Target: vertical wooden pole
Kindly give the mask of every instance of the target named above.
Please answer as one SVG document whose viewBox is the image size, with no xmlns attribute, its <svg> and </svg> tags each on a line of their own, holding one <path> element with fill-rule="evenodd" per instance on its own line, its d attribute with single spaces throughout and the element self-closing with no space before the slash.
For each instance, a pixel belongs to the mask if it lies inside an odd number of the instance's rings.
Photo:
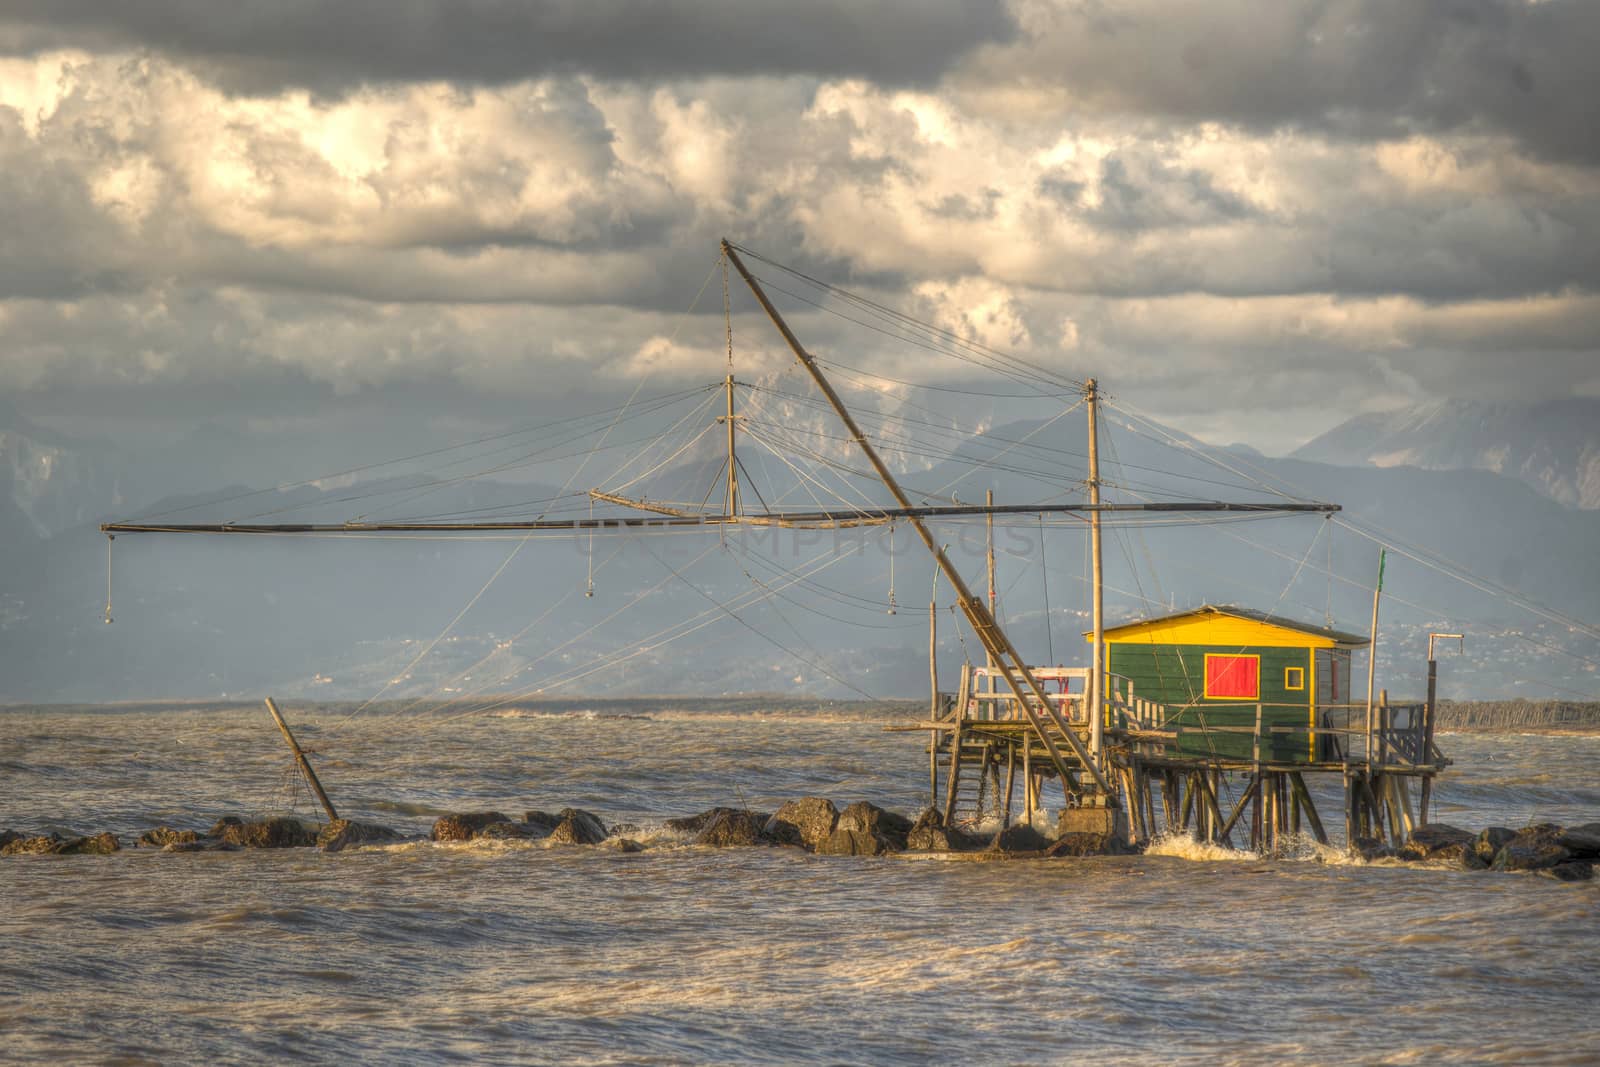
<svg viewBox="0 0 1600 1067">
<path fill-rule="evenodd" d="M 1182 830 L 1187 831 L 1191 830 L 1191 814 L 1196 817 L 1196 829 L 1198 829 L 1198 814 L 1195 809 L 1195 797 L 1194 776 L 1193 772 L 1188 772 L 1183 777 L 1184 786 L 1180 809 L 1179 825 Z"/>
<path fill-rule="evenodd" d="M 298 744 L 273 698 L 269 697 L 264 700 L 266 705 L 293 754 L 300 769 L 329 818 L 330 822 L 338 820 L 338 816 L 305 754 Z"/>
<path fill-rule="evenodd" d="M 1091 726 L 1089 751 L 1097 763 L 1102 759 L 1106 656 L 1103 619 L 1104 597 L 1101 516 L 1097 506 L 1101 503 L 1101 485 L 1098 451 L 1098 393 L 1096 380 L 1092 378 L 1085 382 L 1084 395 L 1087 413 L 1088 449 L 1088 492 L 1090 504 L 1095 507 L 1090 516 L 1092 591 L 1092 645 L 1093 663 L 1090 676 L 1089 706 Z"/>
<path fill-rule="evenodd" d="M 1373 599 L 1369 645 L 1369 667 L 1367 683 L 1366 756 L 1369 766 L 1375 762 L 1373 748 L 1374 736 L 1374 702 L 1375 672 L 1378 630 L 1379 608 L 1386 554 L 1385 550 L 1380 549 L 1380 559 Z"/>
<path fill-rule="evenodd" d="M 1404 836 L 1408 838 L 1416 826 L 1409 795 L 1409 778 L 1402 775 L 1390 775 L 1393 785 L 1393 791 L 1400 818 L 1400 825 L 1403 829 Z"/>
<path fill-rule="evenodd" d="M 1343 787 L 1345 834 L 1346 849 L 1351 850 L 1358 835 L 1355 811 L 1356 797 L 1353 782 L 1352 773 L 1347 766 L 1343 774 Z"/>
<path fill-rule="evenodd" d="M 1153 778 L 1148 770 L 1141 767 L 1143 790 L 1147 811 L 1147 823 L 1149 827 L 1152 839 L 1160 837 L 1162 833 L 1161 825 L 1158 819 L 1155 804 L 1155 791 Z"/>
<path fill-rule="evenodd" d="M 1038 785 L 1035 781 L 1031 766 L 1031 755 L 1032 739 L 1024 733 L 1022 747 L 1022 764 L 1024 787 L 1025 818 L 1028 825 L 1032 827 L 1034 819 L 1034 809 L 1036 805 Z"/>
<path fill-rule="evenodd" d="M 730 515 L 739 514 L 739 503 L 735 441 L 734 379 L 731 371 L 725 380 L 726 396 L 726 420 L 727 476 L 726 499 L 726 513 Z"/>
<path fill-rule="evenodd" d="M 991 618 L 997 618 L 996 562 L 994 544 L 994 523 L 992 511 L 985 515 L 986 544 L 987 604 Z M 992 677 L 996 664 L 992 650 L 986 650 L 986 665 Z M 986 490 L 986 506 L 992 508 L 994 501 L 993 489 Z M 1017 717 L 1021 718 L 1025 717 L 1019 708 Z"/>
<path fill-rule="evenodd" d="M 1002 817 L 1002 828 L 1008 828 L 1011 824 L 1011 816 L 1013 801 L 1013 792 L 1017 759 L 1014 745 L 1007 745 L 1007 766 L 1004 791 L 1004 805 Z"/>
<path fill-rule="evenodd" d="M 946 795 L 944 822 L 946 827 L 950 827 L 953 822 L 958 794 L 958 786 L 961 770 L 961 753 L 963 741 L 963 718 L 959 713 L 954 722 L 950 736 L 949 765 L 947 772 Z"/>
<path fill-rule="evenodd" d="M 938 720 L 941 709 L 940 704 L 937 659 L 937 591 L 938 571 L 937 566 L 934 571 L 929 608 L 929 661 L 930 683 L 930 721 Z M 930 732 L 929 750 L 930 754 L 930 808 L 936 807 L 938 794 L 937 757 L 938 732 Z"/>
</svg>

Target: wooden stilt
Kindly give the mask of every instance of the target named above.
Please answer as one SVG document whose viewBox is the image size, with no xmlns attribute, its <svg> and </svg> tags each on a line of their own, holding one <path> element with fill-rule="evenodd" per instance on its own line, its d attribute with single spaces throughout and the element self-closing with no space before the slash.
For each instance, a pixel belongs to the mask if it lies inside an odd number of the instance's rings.
<svg viewBox="0 0 1600 1067">
<path fill-rule="evenodd" d="M 1162 782 L 1162 803 L 1163 807 L 1164 829 L 1167 834 L 1172 834 L 1178 832 L 1177 817 L 1176 788 L 1177 776 L 1174 771 L 1168 769 L 1163 771 Z"/>
<path fill-rule="evenodd" d="M 1014 745 L 1007 746 L 1006 773 L 1004 793 L 1004 803 L 1002 817 L 1002 828 L 1010 827 L 1013 799 L 1013 793 L 1016 765 L 1016 753 Z"/>
<path fill-rule="evenodd" d="M 1399 775 L 1393 775 L 1394 790 L 1401 817 L 1405 835 L 1409 837 L 1416 827 L 1411 806 L 1409 792 L 1409 778 Z"/>
<path fill-rule="evenodd" d="M 1345 827 L 1345 842 L 1347 850 L 1352 847 L 1357 835 L 1355 811 L 1356 798 L 1350 770 L 1346 766 L 1343 776 L 1343 803 Z"/>
<path fill-rule="evenodd" d="M 1299 808 L 1304 814 L 1316 839 L 1325 846 L 1330 843 L 1308 788 L 1300 772 L 1296 771 L 1289 774 L 1291 787 L 1299 799 Z"/>
<path fill-rule="evenodd" d="M 1031 740 L 1025 736 L 1022 745 L 1022 763 L 1024 791 L 1025 818 L 1027 823 L 1031 828 L 1034 818 L 1034 811 L 1037 805 L 1038 786 L 1031 768 Z"/>
<path fill-rule="evenodd" d="M 1158 822 L 1155 808 L 1153 782 L 1147 768 L 1140 762 L 1139 767 L 1139 776 L 1141 791 L 1144 799 L 1147 815 L 1147 831 L 1152 841 L 1161 836 L 1161 831 Z"/>
<path fill-rule="evenodd" d="M 953 824 L 960 772 L 962 739 L 962 730 L 959 719 L 950 733 L 950 758 L 946 785 L 947 789 L 944 816 L 944 822 L 947 827 Z"/>
<path fill-rule="evenodd" d="M 1135 844 L 1147 840 L 1140 806 L 1137 801 L 1136 788 L 1133 771 L 1127 767 L 1121 767 L 1120 776 L 1123 785 L 1124 807 L 1129 816 L 1129 831 Z"/>
<path fill-rule="evenodd" d="M 1291 834 L 1297 836 L 1301 833 L 1302 825 L 1302 807 L 1298 790 L 1294 789 L 1292 779 L 1289 784 L 1290 826 Z"/>
<path fill-rule="evenodd" d="M 1249 793 L 1251 800 L 1250 808 L 1251 812 L 1248 835 L 1248 847 L 1259 852 L 1263 846 L 1263 802 L 1262 775 L 1258 763 L 1256 772 L 1252 778 Z"/>
<path fill-rule="evenodd" d="M 1230 832 L 1245 810 L 1250 807 L 1252 801 L 1260 787 L 1260 778 L 1253 776 L 1244 793 L 1240 797 L 1231 814 L 1221 830 L 1224 835 Z M 1251 844 L 1255 844 L 1253 837 Z"/>
<path fill-rule="evenodd" d="M 1367 815 L 1363 836 L 1383 838 L 1383 813 L 1376 797 L 1373 783 L 1379 776 L 1360 777 L 1358 785 Z"/>
</svg>

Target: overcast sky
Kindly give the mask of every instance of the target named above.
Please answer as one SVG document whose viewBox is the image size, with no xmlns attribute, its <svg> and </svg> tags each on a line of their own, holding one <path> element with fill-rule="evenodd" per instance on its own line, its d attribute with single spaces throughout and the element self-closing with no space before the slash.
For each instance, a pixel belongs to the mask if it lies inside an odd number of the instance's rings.
<svg viewBox="0 0 1600 1067">
<path fill-rule="evenodd" d="M 722 373 L 720 285 L 682 322 L 725 236 L 1079 377 L 1093 373 L 1127 402 L 1207 437 L 1283 450 L 1352 414 L 1438 395 L 1529 401 L 1600 392 L 1600 4 L 1495 0 L 1179 2 L 668 0 L 642 6 L 618 0 L 217 3 L 213 0 L 13 0 L 0 6 L 0 392 L 26 415 L 108 413 L 170 423 L 292 412 L 315 419 L 373 402 L 465 420 L 550 411 L 628 391 L 645 368 L 664 385 Z M 804 333 L 888 374 L 938 379 L 957 371 L 812 315 Z M 774 358 L 775 341 L 747 317 L 739 334 Z"/>
</svg>

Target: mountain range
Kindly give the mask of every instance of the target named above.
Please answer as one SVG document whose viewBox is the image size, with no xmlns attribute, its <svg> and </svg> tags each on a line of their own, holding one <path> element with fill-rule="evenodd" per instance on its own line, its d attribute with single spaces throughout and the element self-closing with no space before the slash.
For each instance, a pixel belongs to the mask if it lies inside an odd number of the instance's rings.
<svg viewBox="0 0 1600 1067">
<path fill-rule="evenodd" d="M 121 536 L 108 552 L 98 521 L 178 509 L 195 522 L 268 514 L 290 521 L 341 521 L 377 508 L 395 514 L 521 515 L 560 493 L 560 472 L 507 471 L 488 479 L 435 479 L 423 473 L 342 477 L 285 489 L 255 478 L 295 455 L 273 436 L 213 425 L 139 451 L 41 426 L 0 410 L 0 702 L 91 701 L 261 695 L 333 699 L 541 690 L 568 693 L 721 693 L 801 691 L 837 696 L 904 696 L 925 690 L 930 561 L 908 532 L 873 528 L 824 534 L 625 536 L 473 541 Z M 1379 540 L 1393 546 L 1386 588 L 1379 682 L 1408 693 L 1419 687 L 1427 631 L 1466 629 L 1471 655 L 1445 673 L 1445 692 L 1463 699 L 1586 694 L 1596 689 L 1594 640 L 1560 618 L 1600 619 L 1600 511 L 1565 504 L 1514 472 L 1320 460 L 1208 449 L 1169 429 L 1134 423 L 1111 412 L 1103 421 L 1109 498 L 1276 500 L 1275 489 L 1344 506 L 1340 514 L 1242 522 L 1190 516 L 1150 525 L 1112 524 L 1107 539 L 1108 608 L 1113 620 L 1207 602 L 1233 602 L 1364 631 Z M 906 421 L 890 455 L 914 496 L 1023 502 L 1082 493 L 1082 425 L 1039 421 L 1008 422 L 977 434 Z M 1038 662 L 1082 663 L 1088 598 L 1082 523 L 1022 516 L 998 527 L 1000 614 L 1025 655 Z M 633 490 L 656 500 L 695 497 L 716 480 L 720 446 L 712 435 Z M 805 501 L 821 484 L 750 446 L 747 499 Z M 940 527 L 975 588 L 983 571 L 982 524 Z M 1452 422 L 1417 420 L 1405 440 L 1439 458 Z M 973 651 L 949 612 L 940 625 L 942 670 Z M 767 411 L 767 425 L 823 430 L 815 411 Z M 863 501 L 884 502 L 882 488 L 834 471 L 824 475 Z M 834 431 L 812 458 L 849 462 L 850 444 Z M 1479 578 L 1463 584 L 1418 561 L 1434 555 Z M 1552 609 L 1540 617 L 1515 606 L 1502 586 Z M 322 443 L 330 456 L 360 453 L 331 437 Z M 1329 453 L 1352 433 L 1333 432 L 1318 447 Z M 102 622 L 109 583 L 113 626 Z"/>
<path fill-rule="evenodd" d="M 1414 467 L 1432 470 L 1482 470 L 1502 474 L 1524 482 L 1543 495 L 1562 504 L 1589 510 L 1600 509 L 1600 398 L 1572 398 L 1533 406 L 1446 399 L 1393 412 L 1364 414 L 1344 422 L 1294 451 L 1294 458 L 1345 466 Z"/>
</svg>

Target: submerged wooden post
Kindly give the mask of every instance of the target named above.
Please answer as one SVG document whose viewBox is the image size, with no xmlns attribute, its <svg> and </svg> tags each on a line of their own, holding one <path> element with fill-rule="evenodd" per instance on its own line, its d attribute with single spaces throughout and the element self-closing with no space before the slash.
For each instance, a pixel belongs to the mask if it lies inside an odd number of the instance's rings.
<svg viewBox="0 0 1600 1067">
<path fill-rule="evenodd" d="M 299 768 L 327 814 L 330 821 L 337 821 L 339 817 L 305 754 L 298 744 L 272 697 L 266 697 L 265 702 L 266 706 L 278 726 L 295 757 Z"/>
<path fill-rule="evenodd" d="M 1004 799 L 1001 828 L 1009 828 L 1011 824 L 1011 817 L 1016 766 L 1017 760 L 1014 745 L 1008 745 L 1007 750 L 1007 766 L 1004 790 Z"/>
</svg>

